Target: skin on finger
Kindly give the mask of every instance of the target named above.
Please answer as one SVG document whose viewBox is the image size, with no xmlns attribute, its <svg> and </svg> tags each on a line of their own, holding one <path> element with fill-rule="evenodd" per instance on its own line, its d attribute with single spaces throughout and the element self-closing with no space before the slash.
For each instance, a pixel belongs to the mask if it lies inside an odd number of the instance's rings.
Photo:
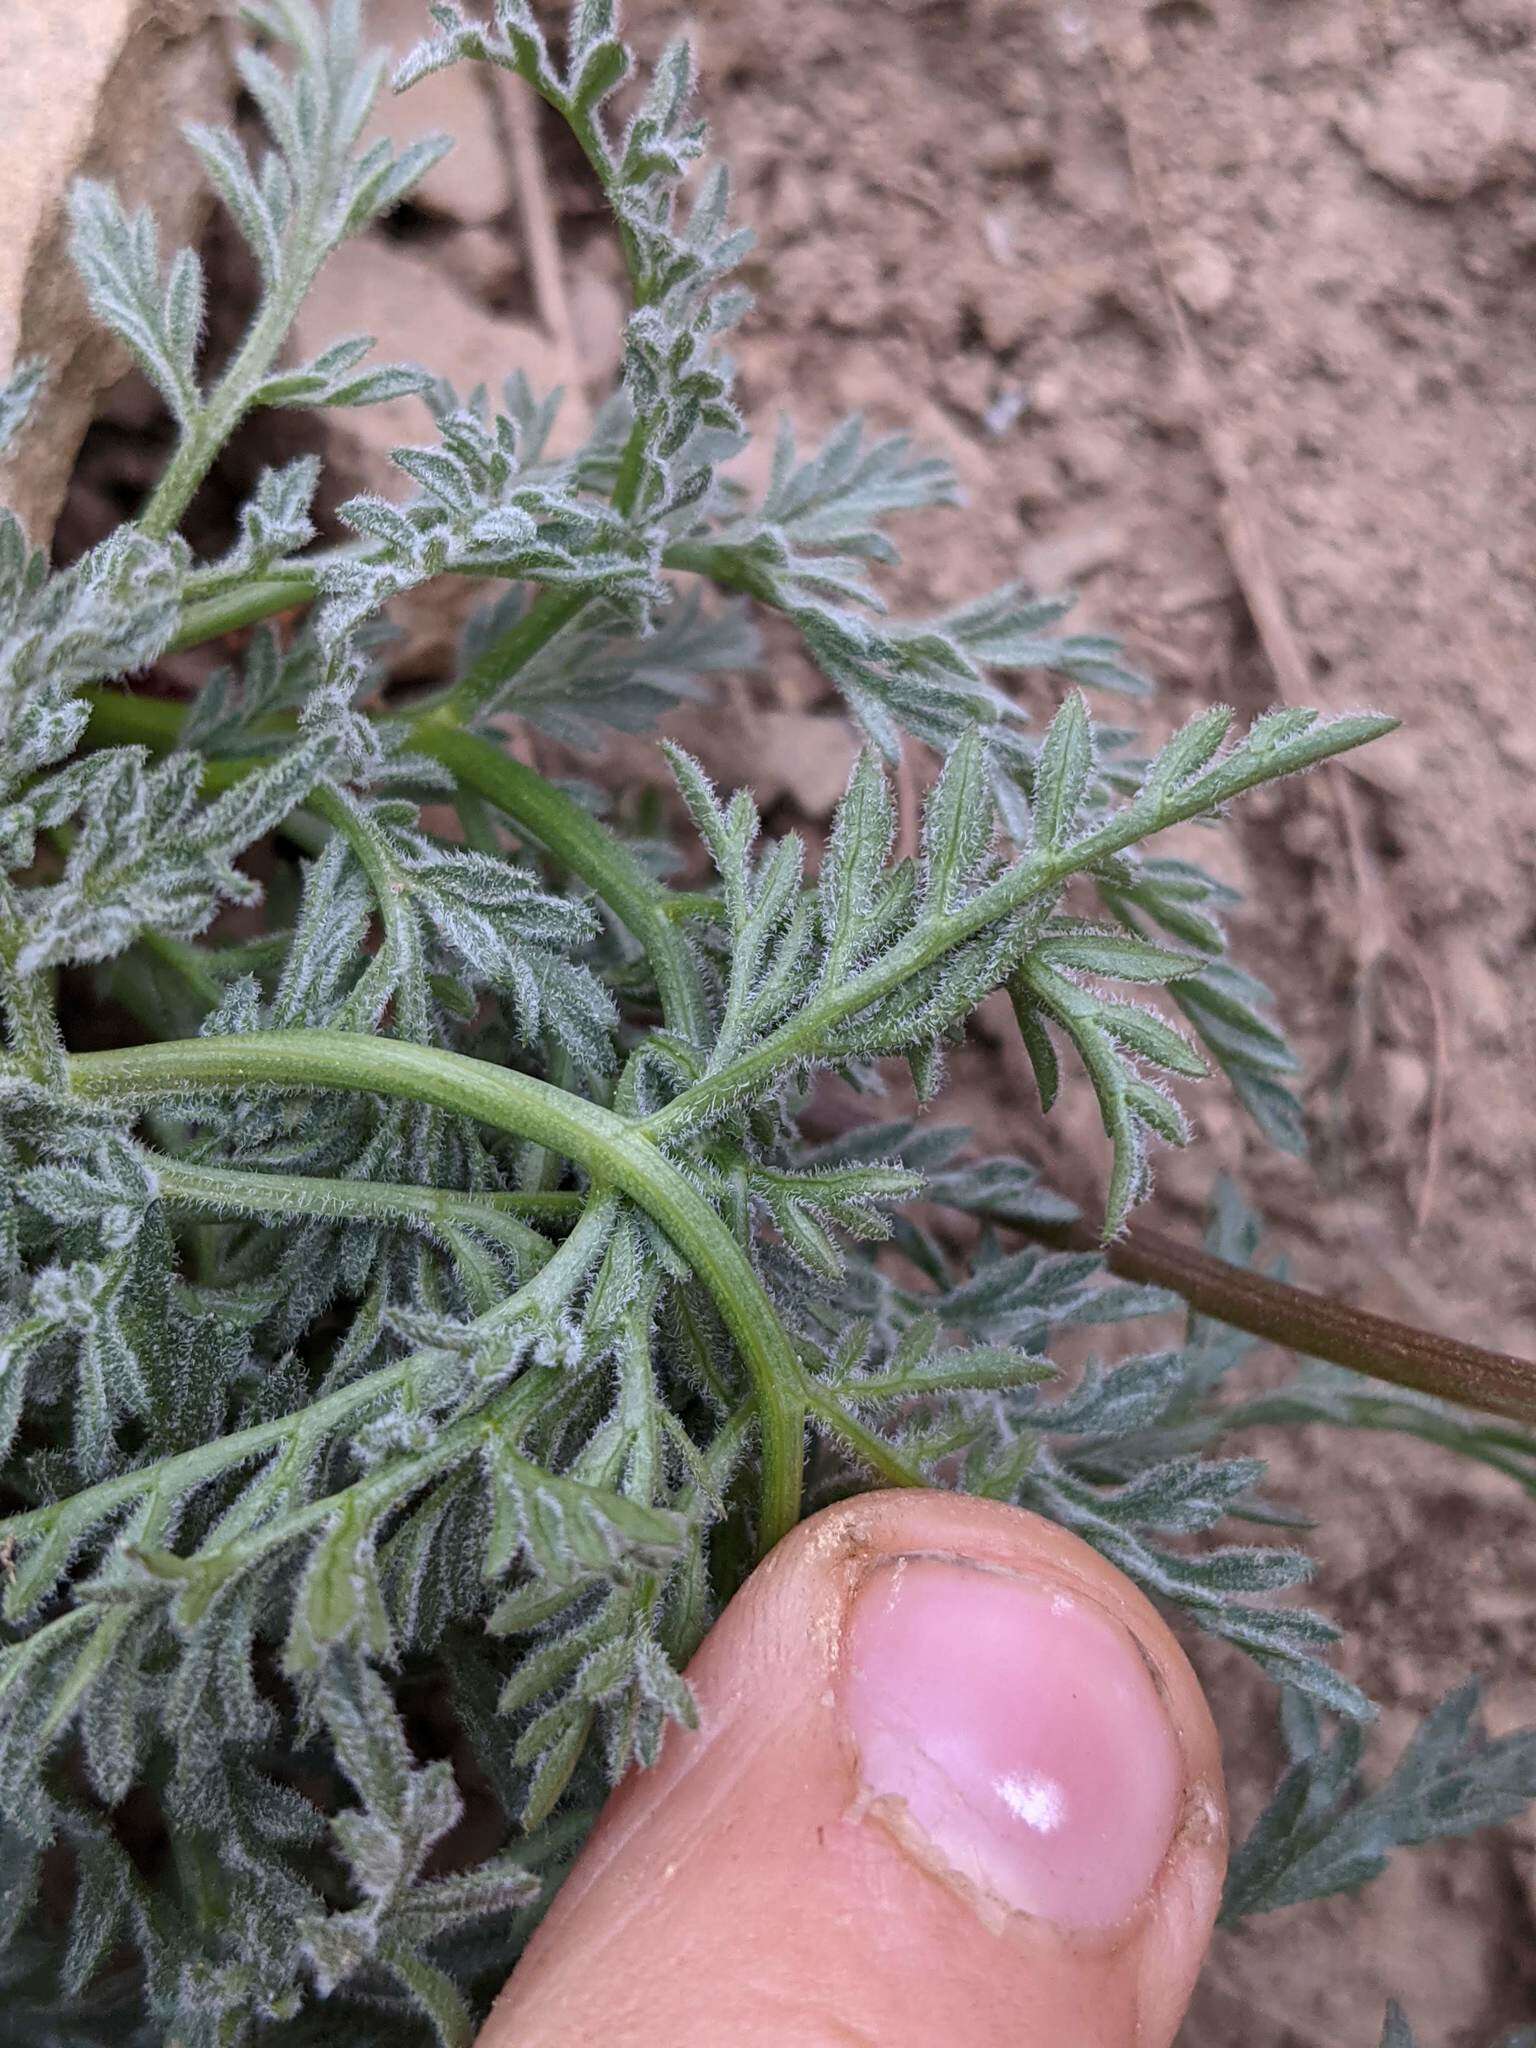
<svg viewBox="0 0 1536 2048">
<path fill-rule="evenodd" d="M 1093 1550 L 1053 1525 L 1008 1506 L 942 1493 L 865 1495 L 821 1513 L 789 1536 L 736 1596 L 689 1668 L 702 1719 L 698 1731 L 669 1730 L 659 1764 L 622 1784 L 483 2030 L 478 2048 L 833 2048 L 934 2048 L 1167 2048 L 1205 1955 L 1225 1868 L 1226 1824 L 1217 1739 L 1198 1682 L 1176 1642 L 1145 1598 Z M 1037 1749 L 1050 1769 L 1008 1772 L 996 1763 L 1016 1698 L 1026 1763 Z M 955 1759 L 945 1750 L 954 1730 L 922 1724 L 973 1716 L 967 1688 L 987 1693 Z M 1060 1641 L 1067 1670 L 1030 1667 L 1031 1649 Z M 1077 1834 L 1054 1848 L 1048 1834 L 1066 1802 Z"/>
</svg>

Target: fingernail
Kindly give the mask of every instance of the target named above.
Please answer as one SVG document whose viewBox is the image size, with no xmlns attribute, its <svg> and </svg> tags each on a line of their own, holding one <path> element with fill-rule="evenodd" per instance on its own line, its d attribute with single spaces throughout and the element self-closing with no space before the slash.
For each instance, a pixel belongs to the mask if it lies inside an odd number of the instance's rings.
<svg viewBox="0 0 1536 2048">
<path fill-rule="evenodd" d="M 1145 1896 L 1172 1842 L 1183 1798 L 1181 1749 L 1146 1660 L 1129 1632 L 1095 1603 L 1045 1581 L 945 1559 L 905 1558 L 877 1567 L 858 1592 L 847 1624 L 841 1685 L 843 1708 L 856 1747 L 864 1801 L 940 1867 L 1004 1906 L 1074 1929 L 1104 1929 L 1124 1919 Z"/>
</svg>

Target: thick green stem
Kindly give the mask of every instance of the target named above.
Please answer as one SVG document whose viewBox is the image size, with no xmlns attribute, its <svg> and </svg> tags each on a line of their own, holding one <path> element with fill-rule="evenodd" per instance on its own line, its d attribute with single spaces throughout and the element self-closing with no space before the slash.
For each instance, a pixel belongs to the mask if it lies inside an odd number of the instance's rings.
<svg viewBox="0 0 1536 2048">
<path fill-rule="evenodd" d="M 666 915 L 657 885 L 623 844 L 566 795 L 487 738 L 466 731 L 432 713 L 413 726 L 413 743 L 449 768 L 459 782 L 502 812 L 517 828 L 578 874 L 639 941 L 650 963 L 668 1027 L 693 1046 L 709 1043 L 710 1022 L 702 984 L 687 942 Z"/>
<path fill-rule="evenodd" d="M 346 1180 L 200 1166 L 154 1154 L 150 1160 L 162 1198 L 174 1206 L 216 1215 L 249 1217 L 266 1223 L 285 1216 L 307 1216 L 332 1222 L 359 1221 L 404 1223 L 440 1233 L 466 1227 L 505 1245 L 533 1267 L 545 1264 L 554 1249 L 550 1242 L 521 1218 L 530 1206 L 530 1197 L 499 1193 L 473 1194 L 398 1183 Z"/>
<path fill-rule="evenodd" d="M 69 1063 L 70 1082 L 84 1098 L 144 1102 L 209 1090 L 332 1088 L 409 1099 L 468 1117 L 558 1151 L 598 1181 L 627 1195 L 662 1228 L 712 1295 L 753 1382 L 762 1432 L 763 1474 L 760 1538 L 765 1549 L 787 1532 L 798 1517 L 803 1456 L 804 1406 L 800 1368 L 794 1350 L 745 1253 L 731 1232 L 686 1178 L 629 1121 L 535 1079 L 454 1053 L 391 1039 L 322 1031 L 289 1031 L 183 1041 L 74 1056 Z"/>
<path fill-rule="evenodd" d="M 180 626 L 165 651 L 172 653 L 194 648 L 312 601 L 318 591 L 318 571 L 295 563 L 264 577 L 203 596 L 191 596 L 183 607 Z"/>
<path fill-rule="evenodd" d="M 90 718 L 84 742 L 88 747 L 142 746 L 159 753 L 172 752 L 180 745 L 187 706 L 174 700 L 136 695 L 115 688 L 91 687 L 80 692 L 81 700 L 89 706 Z M 230 788 L 262 764 L 258 759 L 205 757 L 202 787 L 204 795 L 214 795 Z"/>
<path fill-rule="evenodd" d="M 478 656 L 461 678 L 434 703 L 431 710 L 456 723 L 469 724 L 510 679 L 576 618 L 592 599 L 587 589 L 545 589 L 518 621 Z"/>
<path fill-rule="evenodd" d="M 417 717 L 412 726 L 413 745 L 450 767 L 461 785 L 499 810 L 522 835 L 544 848 L 584 881 L 640 943 L 649 960 L 668 1027 L 692 1046 L 707 1045 L 712 1031 L 703 986 L 687 942 L 666 912 L 663 893 L 630 852 L 580 805 L 486 737 L 462 730 L 438 708 Z M 90 741 L 96 745 L 142 744 L 164 752 L 177 746 L 185 713 L 176 703 L 103 689 L 84 692 L 91 707 Z M 213 791 L 230 786 L 254 764 L 213 759 L 207 763 L 205 787 Z"/>
</svg>

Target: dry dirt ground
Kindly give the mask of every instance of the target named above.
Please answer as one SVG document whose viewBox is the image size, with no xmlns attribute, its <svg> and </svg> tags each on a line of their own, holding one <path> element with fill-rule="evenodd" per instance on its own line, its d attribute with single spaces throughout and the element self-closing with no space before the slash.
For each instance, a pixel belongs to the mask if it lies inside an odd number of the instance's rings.
<svg viewBox="0 0 1536 2048">
<path fill-rule="evenodd" d="M 855 407 L 945 447 L 966 484 L 971 506 L 912 526 L 900 596 L 933 607 L 1012 575 L 1081 592 L 1083 622 L 1123 632 L 1171 722 L 1214 700 L 1387 707 L 1405 730 L 1351 767 L 1245 805 L 1229 840 L 1228 877 L 1249 894 L 1238 953 L 1273 984 L 1305 1061 L 1312 1159 L 1280 1160 L 1209 1090 L 1198 1151 L 1165 1169 L 1153 1214 L 1190 1233 L 1217 1163 L 1239 1174 L 1303 1279 L 1405 1318 L 1529 1355 L 1536 1298 L 1536 1123 L 1531 1036 L 1536 976 L 1536 727 L 1529 714 L 1536 607 L 1536 7 L 1531 0 L 969 0 L 701 0 L 688 17 L 660 0 L 631 0 L 629 24 L 647 50 L 686 18 L 702 42 L 705 105 L 761 239 L 749 271 L 759 302 L 739 345 L 747 405 L 762 424 L 787 405 L 808 431 Z M 367 322 L 467 383 L 523 362 L 595 385 L 612 373 L 619 316 L 613 259 L 579 168 L 519 103 L 495 125 L 474 85 L 457 76 L 397 115 L 403 130 L 442 120 L 468 137 L 390 240 L 365 245 L 315 316 L 318 340 Z M 1349 1629 L 1348 1663 L 1384 1704 L 1381 1753 L 1470 1666 L 1487 1675 L 1496 1723 L 1536 1722 L 1536 1560 L 1528 1501 L 1510 1484 L 1408 1446 L 1315 1434 L 1266 1446 L 1295 1502 L 1319 1520 L 1320 1599 Z M 1478 2048 L 1536 2013 L 1536 1828 L 1406 1858 L 1361 1901 L 1297 1910 L 1219 1943 L 1184 2036 L 1189 2048 L 1374 2048 L 1387 1996 L 1401 1997 L 1426 2048 Z M 775 642 L 772 668 L 690 732 L 719 775 L 755 780 L 781 823 L 823 821 L 848 757 L 818 681 Z M 1011 1036 L 984 1020 L 943 1113 L 988 1124 L 1083 1190 L 1104 1170 L 1089 1117 L 1043 1131 Z M 63 532 L 83 538 L 146 462 L 145 419 L 125 393 L 87 452 Z M 1275 1762 L 1268 1706 L 1240 1670 L 1209 1659 L 1241 1820 Z M 511 200 L 507 163 L 543 152 L 548 210 Z M 343 468 L 366 474 L 377 449 L 349 439 L 332 447 Z M 416 0 L 383 0 L 406 42 L 420 26 Z M 433 661 L 434 623 L 417 619 L 421 663 Z"/>
<path fill-rule="evenodd" d="M 1532 996 L 1536 991 L 1536 732 L 1530 713 L 1536 490 L 1536 13 L 1527 0 L 1427 4 L 1225 0 L 1220 5 L 976 4 L 721 0 L 700 10 L 708 107 L 760 234 L 756 314 L 741 351 L 749 403 L 765 415 L 788 401 L 809 425 L 856 406 L 942 441 L 964 477 L 972 505 L 913 534 L 906 584 L 914 601 L 946 603 L 1010 573 L 1080 590 L 1085 618 L 1124 633 L 1175 718 L 1216 699 L 1385 706 L 1406 729 L 1359 766 L 1242 811 L 1231 878 L 1256 900 L 1241 922 L 1244 956 L 1274 984 L 1306 1060 L 1312 1161 L 1278 1161 L 1236 1115 L 1205 1105 L 1201 1151 L 1164 1172 L 1158 1211 L 1191 1228 L 1215 1158 L 1239 1172 L 1305 1278 L 1425 1324 L 1529 1352 L 1536 1301 Z M 1536 2014 L 1536 1895 L 1530 1845 L 1506 1838 L 1447 1848 L 1405 1863 L 1361 1902 L 1298 1910 L 1220 1944 L 1185 2033 L 1191 2048 L 1366 2048 L 1395 1992 L 1426 2043 L 1469 2048 Z M 1536 1577 L 1527 1500 L 1435 1457 L 1320 1434 L 1275 1452 L 1297 1502 L 1318 1518 L 1323 1601 L 1350 1627 L 1352 1664 L 1385 1705 L 1385 1746 L 1470 1663 L 1488 1673 L 1501 1715 L 1536 1709 Z M 1042 1146 L 1026 1074 L 1004 1029 L 963 1070 L 957 1112 Z M 1256 1693 L 1223 1666 L 1221 1700 L 1239 1808 L 1270 1751 Z M 1070 1186 L 1103 1172 L 1087 1122 L 1049 1142 Z"/>
</svg>

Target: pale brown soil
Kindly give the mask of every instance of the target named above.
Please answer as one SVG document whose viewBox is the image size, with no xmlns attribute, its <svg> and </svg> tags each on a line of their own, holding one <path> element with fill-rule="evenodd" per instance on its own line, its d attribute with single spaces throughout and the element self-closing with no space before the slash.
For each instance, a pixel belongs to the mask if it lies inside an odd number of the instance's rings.
<svg viewBox="0 0 1536 2048">
<path fill-rule="evenodd" d="M 1123 632 L 1175 718 L 1214 700 L 1384 706 L 1406 727 L 1350 773 L 1315 778 L 1238 813 L 1228 874 L 1250 897 L 1239 953 L 1273 984 L 1305 1060 L 1312 1160 L 1281 1160 L 1210 1090 L 1200 1101 L 1202 1145 L 1164 1170 L 1153 1213 L 1191 1232 L 1216 1162 L 1237 1171 L 1304 1279 L 1412 1320 L 1528 1354 L 1536 1301 L 1532 999 L 1536 992 L 1536 730 L 1530 715 L 1536 480 L 1536 186 L 1536 14 L 1524 5 L 1360 5 L 1242 0 L 1202 6 L 774 4 L 748 8 L 701 7 L 707 104 L 761 236 L 757 311 L 740 350 L 750 403 L 819 423 L 855 405 L 944 442 L 968 485 L 970 512 L 928 519 L 911 539 L 904 596 L 945 604 L 1009 574 L 1080 589 L 1085 619 Z M 1392 1443 L 1312 1434 L 1265 1446 L 1293 1499 L 1319 1521 L 1320 1599 L 1350 1630 L 1347 1662 L 1384 1704 L 1381 1753 L 1469 1666 L 1486 1674 L 1501 1723 L 1536 1714 L 1536 1575 L 1528 1501 L 1510 1484 Z M 1374 2048 L 1387 1996 L 1400 1996 L 1424 2044 L 1472 2048 L 1536 2013 L 1536 1835 L 1421 1851 L 1360 1899 L 1293 1911 L 1219 1942 L 1184 2036 L 1193 2048 Z M 1001 1018 L 943 1108 L 1049 1156 L 1074 1191 L 1103 1179 L 1091 1116 L 1043 1140 L 1024 1068 Z M 1275 1756 L 1265 1697 L 1229 1660 L 1209 1659 L 1240 1816 Z"/>
<path fill-rule="evenodd" d="M 1405 731 L 1346 769 L 1245 804 L 1218 858 L 1249 897 L 1238 954 L 1273 985 L 1305 1062 L 1312 1159 L 1279 1159 L 1213 1087 L 1197 1102 L 1203 1141 L 1164 1169 L 1152 1215 L 1190 1234 L 1217 1165 L 1238 1173 L 1303 1280 L 1413 1321 L 1524 1354 L 1536 1349 L 1534 1024 L 1536 985 L 1536 727 L 1529 710 L 1536 617 L 1536 11 L 1529 0 L 1242 0 L 1140 7 L 1129 0 L 698 0 L 707 108 L 761 242 L 749 270 L 759 301 L 739 345 L 746 403 L 762 425 L 786 405 L 809 432 L 855 406 L 945 447 L 966 483 L 971 509 L 914 523 L 898 593 L 911 606 L 944 606 L 1011 575 L 1081 591 L 1083 622 L 1123 632 L 1171 722 L 1216 699 L 1250 711 L 1279 698 L 1396 712 Z M 1469 1667 L 1486 1675 L 1497 1725 L 1536 1722 L 1536 1562 L 1529 1501 L 1511 1484 L 1410 1445 L 1318 1433 L 1264 1444 L 1291 1499 L 1318 1520 L 1319 1599 L 1350 1631 L 1344 1660 L 1384 1704 L 1381 1755 Z M 1218 1943 L 1184 2037 L 1190 2048 L 1375 2048 L 1387 1996 L 1401 1997 L 1424 2048 L 1478 2048 L 1536 2013 L 1536 1827 L 1406 1857 L 1363 1899 L 1297 1910 Z M 552 135 L 544 142 L 567 306 L 535 287 L 497 150 L 472 87 L 456 79 L 426 114 L 479 135 L 374 263 L 370 291 L 470 359 L 491 379 L 541 317 L 580 383 L 611 374 L 619 301 L 591 195 Z M 772 671 L 687 728 L 718 774 L 756 780 L 779 822 L 822 823 L 846 762 L 817 679 L 775 638 Z M 1042 1157 L 1074 1193 L 1103 1180 L 1090 1105 L 1043 1128 L 1005 1019 L 987 1015 L 942 1110 Z M 1241 1821 L 1275 1766 L 1268 1698 L 1233 1661 L 1206 1655 Z M 101 478 L 137 431 L 131 416 L 90 453 L 71 512 L 77 538 L 101 519 Z M 661 0 L 631 0 L 629 23 L 649 51 L 684 16 Z M 429 300 L 394 264 L 402 252 L 439 279 Z M 646 754 L 622 751 L 595 773 L 654 772 Z M 376 451 L 348 441 L 333 452 L 364 474 Z M 409 39 L 421 9 L 389 0 Z"/>
</svg>

